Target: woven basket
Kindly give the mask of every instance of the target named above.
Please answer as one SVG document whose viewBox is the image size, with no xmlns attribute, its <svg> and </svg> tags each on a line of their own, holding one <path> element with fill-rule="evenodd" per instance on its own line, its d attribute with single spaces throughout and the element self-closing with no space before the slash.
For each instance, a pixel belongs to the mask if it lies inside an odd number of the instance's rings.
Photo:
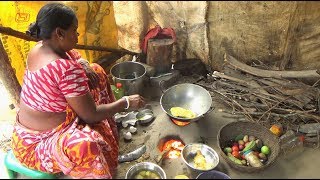
<svg viewBox="0 0 320 180">
<path fill-rule="evenodd" d="M 244 172 L 251 173 L 260 171 L 266 168 L 272 164 L 276 159 L 279 154 L 280 148 L 279 138 L 273 134 L 272 134 L 270 130 L 261 125 L 260 124 L 246 121 L 236 121 L 238 122 L 233 122 L 228 124 L 224 126 L 219 130 L 218 137 L 218 142 L 219 152 L 220 154 L 231 167 L 242 172 Z M 249 166 L 239 165 L 230 160 L 226 154 L 224 153 L 222 148 L 225 147 L 226 143 L 232 139 L 233 139 L 240 134 L 247 135 L 251 135 L 263 141 L 263 144 L 267 145 L 270 149 L 270 154 L 268 155 L 268 159 L 266 163 L 261 167 L 253 167 Z"/>
</svg>

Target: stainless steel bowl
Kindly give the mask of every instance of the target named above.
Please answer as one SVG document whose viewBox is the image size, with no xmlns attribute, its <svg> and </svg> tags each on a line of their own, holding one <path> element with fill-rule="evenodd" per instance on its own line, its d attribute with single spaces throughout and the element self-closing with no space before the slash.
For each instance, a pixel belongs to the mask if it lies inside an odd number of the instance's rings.
<svg viewBox="0 0 320 180">
<path fill-rule="evenodd" d="M 214 108 L 212 105 L 212 99 L 210 93 L 204 88 L 198 85 L 193 84 L 189 83 L 182 83 L 171 87 L 164 92 L 160 99 L 160 104 L 162 108 L 166 113 L 170 117 L 180 121 L 189 122 L 193 122 L 198 120 L 203 117 L 207 114 L 211 112 Z M 190 110 L 196 114 L 196 117 L 192 118 L 193 119 L 173 116 L 170 110 L 173 107 L 179 107 Z"/>
<path fill-rule="evenodd" d="M 140 111 L 136 114 L 136 118 L 140 124 L 147 124 L 153 120 L 154 119 L 154 115 L 152 110 L 148 109 L 144 109 Z"/>
<path fill-rule="evenodd" d="M 214 150 L 210 147 L 204 144 L 198 143 L 190 143 L 185 146 L 182 151 L 182 156 L 181 156 L 184 162 L 185 163 L 186 163 L 188 167 L 195 171 L 201 172 L 205 171 L 209 171 L 215 168 L 219 163 L 219 157 L 216 151 Z M 205 158 L 206 162 L 211 164 L 212 165 L 210 168 L 206 169 L 200 169 L 195 167 L 194 162 L 194 158 L 196 157 L 198 149 Z"/>
<path fill-rule="evenodd" d="M 158 165 L 150 162 L 142 162 L 134 165 L 128 170 L 126 174 L 125 179 L 134 179 L 134 177 L 139 171 L 143 170 L 147 170 L 155 172 L 160 176 L 160 179 L 166 179 L 166 174 L 164 170 Z"/>
<path fill-rule="evenodd" d="M 231 179 L 228 175 L 222 172 L 214 170 L 210 170 L 212 171 L 208 171 L 200 173 L 196 178 L 197 179 Z"/>
</svg>

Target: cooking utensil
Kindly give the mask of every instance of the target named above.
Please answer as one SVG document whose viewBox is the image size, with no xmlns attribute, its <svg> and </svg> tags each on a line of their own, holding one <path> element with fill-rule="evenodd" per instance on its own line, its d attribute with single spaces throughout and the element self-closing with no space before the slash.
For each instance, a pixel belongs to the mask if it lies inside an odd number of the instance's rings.
<svg viewBox="0 0 320 180">
<path fill-rule="evenodd" d="M 125 162 L 129 162 L 137 159 L 141 157 L 146 151 L 146 145 L 142 145 L 144 146 L 140 147 L 137 149 L 127 154 L 119 156 L 118 158 L 118 162 L 120 163 Z"/>
<path fill-rule="evenodd" d="M 183 149 L 181 153 L 181 156 L 184 162 L 192 171 L 197 172 L 209 171 L 215 168 L 219 163 L 219 157 L 216 151 L 214 150 L 210 147 L 204 144 L 200 143 L 189 143 L 191 144 L 187 144 Z M 194 162 L 195 160 L 195 156 L 197 155 L 197 151 L 200 151 L 203 156 L 204 156 L 207 164 L 208 162 L 211 166 L 211 168 L 207 169 L 200 169 L 196 167 Z"/>
<path fill-rule="evenodd" d="M 214 170 L 210 170 L 212 171 L 203 172 L 196 177 L 196 179 L 231 179 L 228 175 L 222 172 Z"/>
<path fill-rule="evenodd" d="M 204 117 L 204 115 L 209 113 L 214 109 L 212 106 L 212 100 L 211 96 L 207 90 L 202 87 L 201 86 L 189 83 L 185 83 L 181 84 L 178 84 L 171 87 L 164 92 L 161 97 L 160 102 L 162 108 L 166 113 L 166 114 L 174 119 L 181 121 L 188 122 L 193 122 L 198 120 L 203 117 Z M 177 117 L 173 116 L 170 110 L 173 107 L 179 107 L 190 110 L 196 114 L 196 117 L 189 119 L 191 118 L 187 118 Z"/>
<path fill-rule="evenodd" d="M 111 67 L 110 72 L 114 79 L 115 83 L 115 84 L 119 82 L 122 83 L 125 92 L 123 93 L 126 95 L 139 94 L 141 93 L 144 86 L 144 85 L 146 70 L 145 66 L 143 64 L 136 62 L 128 61 L 124 61 L 126 62 L 121 62 Z"/>
<path fill-rule="evenodd" d="M 134 179 L 134 177 L 139 171 L 143 170 L 156 172 L 160 177 L 160 179 L 166 179 L 166 174 L 164 170 L 158 165 L 150 162 L 142 162 L 134 165 L 128 170 L 126 174 L 125 179 Z"/>
</svg>

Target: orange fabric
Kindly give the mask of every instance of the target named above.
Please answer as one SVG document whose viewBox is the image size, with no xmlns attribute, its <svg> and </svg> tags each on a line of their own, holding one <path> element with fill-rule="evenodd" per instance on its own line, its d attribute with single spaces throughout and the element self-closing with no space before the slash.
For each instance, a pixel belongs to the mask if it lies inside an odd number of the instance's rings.
<svg viewBox="0 0 320 180">
<path fill-rule="evenodd" d="M 113 118 L 107 119 L 99 123 L 90 126 L 80 119 L 72 109 L 68 106 L 66 112 L 67 114 L 65 122 L 52 130 L 44 132 L 33 131 L 26 128 L 19 124 L 19 117 L 17 114 L 17 120 L 14 129 L 12 140 L 12 146 L 13 152 L 17 159 L 24 165 L 32 169 L 50 173 L 57 173 L 61 172 L 74 178 L 111 178 L 115 175 L 118 162 L 118 154 L 119 150 L 118 139 L 118 134 L 116 124 Z M 91 92 L 96 104 L 110 103 L 115 101 L 107 76 L 102 67 L 97 64 L 90 65 L 100 77 L 99 85 L 96 89 L 92 89 Z"/>
</svg>

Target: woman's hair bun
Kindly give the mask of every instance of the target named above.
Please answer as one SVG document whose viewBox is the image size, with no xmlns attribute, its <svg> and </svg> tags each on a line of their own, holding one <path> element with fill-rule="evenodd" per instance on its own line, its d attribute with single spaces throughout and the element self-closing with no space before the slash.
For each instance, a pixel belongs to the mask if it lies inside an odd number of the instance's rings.
<svg viewBox="0 0 320 180">
<path fill-rule="evenodd" d="M 39 28 L 37 22 L 34 22 L 30 24 L 28 30 L 27 29 L 26 34 L 28 34 L 28 35 L 33 37 L 38 38 L 39 32 Z"/>
</svg>

